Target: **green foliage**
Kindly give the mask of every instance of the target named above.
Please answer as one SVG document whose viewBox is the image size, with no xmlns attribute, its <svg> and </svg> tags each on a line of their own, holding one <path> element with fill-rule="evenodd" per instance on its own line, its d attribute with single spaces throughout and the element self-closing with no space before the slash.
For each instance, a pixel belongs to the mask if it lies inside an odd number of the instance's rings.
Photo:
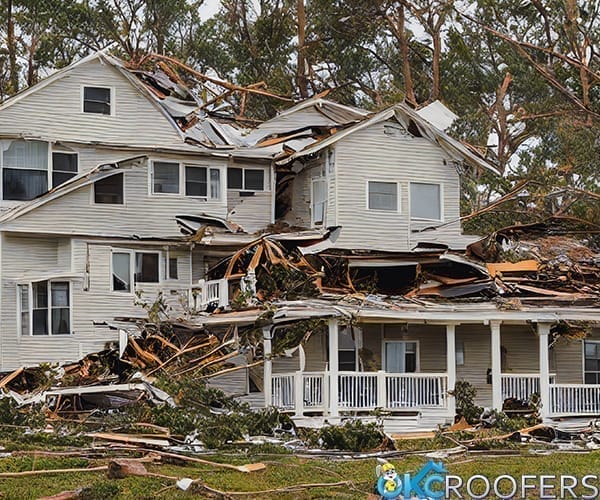
<svg viewBox="0 0 600 500">
<path fill-rule="evenodd" d="M 474 399 L 476 395 L 477 391 L 469 382 L 463 381 L 457 381 L 454 390 L 451 394 L 455 397 L 456 405 L 456 412 L 458 417 L 464 417 L 468 423 L 472 424 L 478 422 L 483 409 L 480 407 L 474 404 Z"/>
<path fill-rule="evenodd" d="M 348 421 L 341 425 L 328 425 L 316 430 L 304 429 L 305 437 L 310 446 L 341 450 L 356 451 L 372 451 L 381 447 L 386 439 L 379 425 L 376 422 L 364 423 L 361 419 Z"/>
<path fill-rule="evenodd" d="M 121 493 L 121 487 L 119 483 L 115 481 L 105 480 L 94 482 L 93 485 L 82 488 L 78 496 L 78 499 L 83 500 L 101 500 L 118 498 Z"/>
</svg>

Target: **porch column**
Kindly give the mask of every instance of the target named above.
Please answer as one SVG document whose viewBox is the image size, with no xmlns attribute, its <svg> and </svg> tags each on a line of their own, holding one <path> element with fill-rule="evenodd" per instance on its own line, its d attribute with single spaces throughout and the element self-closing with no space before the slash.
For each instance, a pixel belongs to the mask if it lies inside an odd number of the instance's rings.
<svg viewBox="0 0 600 500">
<path fill-rule="evenodd" d="M 550 393 L 549 370 L 549 355 L 548 338 L 550 331 L 550 323 L 537 323 L 537 331 L 539 342 L 539 372 L 540 380 L 539 384 L 540 390 L 540 404 L 541 402 L 540 416 L 543 421 L 548 418 L 550 411 Z"/>
<path fill-rule="evenodd" d="M 338 400 L 338 385 L 339 381 L 338 372 L 338 319 L 331 318 L 328 323 L 329 355 L 329 413 L 331 417 L 339 417 Z"/>
<path fill-rule="evenodd" d="M 304 412 L 304 373 L 306 362 L 305 352 L 301 343 L 298 347 L 299 359 L 299 370 L 294 373 L 294 408 L 296 417 L 302 417 Z"/>
<path fill-rule="evenodd" d="M 263 327 L 263 356 L 264 360 L 263 365 L 264 374 L 263 387 L 265 407 L 270 407 L 272 404 L 272 361 L 271 357 L 272 351 L 271 343 L 272 337 L 271 327 Z"/>
<path fill-rule="evenodd" d="M 454 391 L 456 380 L 456 353 L 455 330 L 455 324 L 447 324 L 446 329 L 447 364 L 447 391 Z M 447 396 L 447 408 L 451 416 L 455 415 L 455 396 Z"/>
<path fill-rule="evenodd" d="M 491 337 L 491 356 L 492 364 L 491 368 L 492 382 L 492 408 L 501 411 L 503 406 L 501 380 L 501 350 L 500 321 L 490 321 Z"/>
</svg>

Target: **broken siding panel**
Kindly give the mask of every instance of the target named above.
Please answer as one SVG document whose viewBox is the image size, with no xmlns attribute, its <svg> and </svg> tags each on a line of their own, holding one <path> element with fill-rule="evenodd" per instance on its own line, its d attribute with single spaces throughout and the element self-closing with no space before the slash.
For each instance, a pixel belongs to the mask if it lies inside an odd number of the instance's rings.
<svg viewBox="0 0 600 500">
<path fill-rule="evenodd" d="M 72 68 L 66 76 L 47 85 L 0 112 L 0 134 L 21 134 L 73 141 L 144 145 L 173 144 L 183 143 L 180 136 L 165 116 L 116 69 L 96 59 Z M 82 85 L 114 88 L 115 104 L 115 115 L 111 116 L 91 113 L 82 113 Z"/>
<path fill-rule="evenodd" d="M 124 170 L 124 205 L 92 204 L 93 186 L 85 186 L 62 197 L 51 201 L 20 217 L 4 225 L 5 229 L 16 228 L 20 231 L 42 233 L 52 226 L 54 233 L 108 235 L 112 236 L 169 237 L 179 237 L 181 234 L 175 221 L 175 216 L 181 214 L 198 214 L 205 213 L 226 218 L 226 208 L 225 201 L 203 201 L 180 195 L 149 195 L 148 173 L 145 167 Z M 55 221 L 61 221 L 61 225 L 57 226 Z"/>
<path fill-rule="evenodd" d="M 335 153 L 338 224 L 343 228 L 336 244 L 338 248 L 365 248 L 398 251 L 408 251 L 412 245 L 409 234 L 409 229 L 438 224 L 434 222 L 420 223 L 409 219 L 409 182 L 442 183 L 444 221 L 450 221 L 458 217 L 459 203 L 459 175 L 451 165 L 444 165 L 445 157 L 441 149 L 426 139 L 399 133 L 395 135 L 385 134 L 387 121 L 372 126 L 350 135 L 337 143 Z M 367 181 L 377 181 L 398 182 L 400 212 L 367 209 Z M 458 226 L 454 225 L 447 232 L 458 232 Z"/>
<path fill-rule="evenodd" d="M 271 223 L 272 193 L 269 191 L 257 191 L 250 195 L 242 195 L 243 191 L 235 190 L 227 190 L 227 199 L 228 205 L 227 210 L 228 214 L 227 219 L 239 225 L 248 233 L 253 233 L 263 229 Z"/>
<path fill-rule="evenodd" d="M 312 179 L 325 176 L 325 163 L 322 158 L 318 158 L 307 163 L 303 170 L 296 175 L 292 182 L 291 193 L 292 198 L 291 205 L 292 209 L 285 215 L 284 220 L 292 226 L 296 226 L 308 228 L 311 227 L 311 201 Z M 329 200 L 328 200 L 326 225 L 330 225 L 329 218 Z"/>
</svg>

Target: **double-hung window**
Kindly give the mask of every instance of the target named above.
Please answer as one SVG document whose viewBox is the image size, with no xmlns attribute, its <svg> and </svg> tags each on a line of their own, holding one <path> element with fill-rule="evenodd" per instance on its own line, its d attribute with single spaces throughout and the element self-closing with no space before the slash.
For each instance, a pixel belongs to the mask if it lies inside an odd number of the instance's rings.
<svg viewBox="0 0 600 500">
<path fill-rule="evenodd" d="M 228 189 L 250 191 L 265 191 L 265 171 L 262 169 L 256 169 L 233 167 L 229 167 L 227 170 L 227 185 Z"/>
<path fill-rule="evenodd" d="M 377 210 L 397 212 L 399 208 L 398 182 L 374 181 L 368 181 L 368 210 Z"/>
<path fill-rule="evenodd" d="M 393 373 L 411 373 L 417 371 L 417 342 L 403 341 L 385 341 L 384 345 L 385 367 L 385 371 Z"/>
<path fill-rule="evenodd" d="M 350 328 L 343 328 L 339 330 L 338 337 L 338 369 L 341 371 L 356 371 L 356 345 Z"/>
<path fill-rule="evenodd" d="M 54 188 L 70 179 L 76 175 L 78 170 L 78 156 L 76 152 L 58 151 L 54 150 L 52 153 L 52 187 Z"/>
<path fill-rule="evenodd" d="M 109 115 L 114 114 L 112 89 L 108 87 L 101 87 L 85 86 L 83 89 L 82 104 L 83 112 L 96 114 Z"/>
<path fill-rule="evenodd" d="M 124 173 L 118 173 L 99 180 L 94 183 L 94 191 L 93 195 L 95 204 L 113 204 L 120 205 L 124 204 Z"/>
<path fill-rule="evenodd" d="M 183 195 L 190 197 L 203 198 L 209 200 L 218 200 L 221 196 L 221 177 L 219 168 L 212 168 L 194 165 L 183 165 L 177 162 L 159 161 L 152 162 L 151 185 L 151 190 L 153 194 L 174 194 Z"/>
<path fill-rule="evenodd" d="M 132 293 L 135 283 L 158 283 L 160 280 L 160 267 L 159 269 L 160 256 L 159 252 L 114 251 L 112 254 L 112 291 Z"/>
<path fill-rule="evenodd" d="M 442 220 L 441 184 L 429 183 L 410 182 L 410 202 L 411 218 L 415 219 L 438 220 Z"/>
<path fill-rule="evenodd" d="M 70 283 L 66 281 L 40 281 L 18 286 L 20 325 L 21 335 L 63 335 L 71 333 L 70 324 L 71 311 L 70 298 Z"/>
<path fill-rule="evenodd" d="M 584 383 L 589 384 L 600 384 L 600 341 L 584 341 Z"/>
</svg>

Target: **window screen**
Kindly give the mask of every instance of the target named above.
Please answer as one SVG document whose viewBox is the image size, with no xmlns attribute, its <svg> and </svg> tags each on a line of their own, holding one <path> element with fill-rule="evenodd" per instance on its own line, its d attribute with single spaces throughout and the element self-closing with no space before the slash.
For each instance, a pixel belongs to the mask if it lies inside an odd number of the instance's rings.
<svg viewBox="0 0 600 500">
<path fill-rule="evenodd" d="M 411 211 L 411 218 L 415 218 L 441 220 L 441 195 L 440 184 L 410 183 Z"/>
<path fill-rule="evenodd" d="M 84 87 L 83 106 L 83 111 L 86 113 L 92 113 L 110 115 L 111 113 L 111 92 L 110 88 L 94 87 Z"/>
<path fill-rule="evenodd" d="M 98 204 L 123 204 L 124 200 L 123 193 L 123 174 L 119 173 L 108 177 L 95 182 L 94 185 L 94 202 Z"/>
<path fill-rule="evenodd" d="M 179 164 L 170 162 L 153 162 L 153 193 L 179 193 Z"/>
<path fill-rule="evenodd" d="M 398 186 L 396 182 L 387 182 L 369 181 L 368 184 L 368 209 L 395 211 L 398 211 Z"/>
</svg>

